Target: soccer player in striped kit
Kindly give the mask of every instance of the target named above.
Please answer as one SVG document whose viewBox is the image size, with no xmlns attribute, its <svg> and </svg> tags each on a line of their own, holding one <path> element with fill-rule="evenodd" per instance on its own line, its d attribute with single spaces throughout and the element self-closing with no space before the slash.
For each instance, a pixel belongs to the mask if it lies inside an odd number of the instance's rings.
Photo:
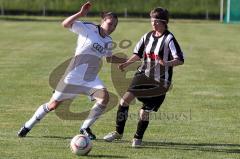
<svg viewBox="0 0 240 159">
<path fill-rule="evenodd" d="M 168 31 L 168 27 L 169 15 L 167 10 L 163 8 L 159 7 L 154 9 L 150 12 L 151 24 L 153 30 L 143 35 L 139 42 L 135 45 L 134 53 L 127 61 L 119 65 L 119 69 L 123 71 L 129 65 L 133 63 L 142 59 L 142 64 L 138 69 L 127 91 L 123 96 L 120 102 L 117 113 L 116 122 L 116 130 L 108 134 L 104 137 L 105 141 L 111 142 L 116 139 L 121 139 L 123 135 L 125 125 L 128 115 L 129 104 L 135 97 L 144 104 L 143 105 L 140 110 L 140 114 L 136 132 L 133 139 L 132 143 L 132 147 L 136 147 L 141 146 L 142 140 L 144 133 L 148 126 L 149 122 L 149 114 L 153 111 L 157 112 L 159 108 L 165 99 L 166 93 L 171 83 L 173 71 L 173 67 L 184 64 L 184 59 L 183 54 L 179 45 L 177 41 L 172 33 Z"/>
<path fill-rule="evenodd" d="M 100 62 L 103 57 L 106 57 L 107 62 L 116 63 L 121 63 L 126 61 L 126 59 L 119 58 L 113 55 L 111 47 L 112 41 L 111 37 L 109 35 L 115 30 L 118 23 L 117 15 L 111 12 L 106 13 L 102 15 L 102 20 L 100 25 L 96 25 L 92 23 L 81 21 L 77 19 L 86 16 L 89 11 L 92 3 L 88 2 L 83 4 L 80 11 L 73 15 L 65 19 L 62 23 L 63 27 L 67 28 L 74 33 L 78 35 L 77 47 L 76 48 L 75 55 L 72 59 L 63 77 L 60 81 L 52 97 L 49 102 L 44 104 L 39 107 L 33 115 L 28 121 L 24 123 L 23 127 L 19 130 L 18 135 L 20 137 L 25 137 L 30 130 L 51 111 L 57 109 L 62 102 L 66 100 L 73 99 L 79 94 L 83 94 L 91 97 L 91 98 L 96 100 L 96 102 L 92 108 L 87 118 L 83 123 L 80 129 L 80 133 L 88 136 L 92 140 L 97 137 L 91 131 L 90 127 L 99 117 L 104 111 L 109 100 L 109 95 L 107 90 L 103 83 L 99 78 L 97 74 L 100 68 Z"/>
</svg>

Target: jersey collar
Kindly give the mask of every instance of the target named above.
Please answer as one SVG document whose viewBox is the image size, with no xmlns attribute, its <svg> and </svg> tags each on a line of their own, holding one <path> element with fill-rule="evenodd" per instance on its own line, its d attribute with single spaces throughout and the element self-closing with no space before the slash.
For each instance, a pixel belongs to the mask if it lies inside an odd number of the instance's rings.
<svg viewBox="0 0 240 159">
<path fill-rule="evenodd" d="M 98 30 L 99 35 L 103 38 L 107 37 L 105 35 L 105 37 L 101 35 L 101 31 L 100 33 L 101 28 L 99 24 L 98 26 L 97 24 Z"/>
</svg>

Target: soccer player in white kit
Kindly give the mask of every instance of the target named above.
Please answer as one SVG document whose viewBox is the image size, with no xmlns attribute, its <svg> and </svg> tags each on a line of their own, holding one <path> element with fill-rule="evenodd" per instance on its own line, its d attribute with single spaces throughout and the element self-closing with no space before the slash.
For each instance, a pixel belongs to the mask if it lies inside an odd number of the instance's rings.
<svg viewBox="0 0 240 159">
<path fill-rule="evenodd" d="M 38 108 L 34 114 L 21 128 L 18 133 L 18 137 L 25 137 L 32 128 L 37 123 L 49 112 L 56 109 L 59 105 L 63 101 L 75 98 L 79 94 L 83 94 L 87 95 L 96 100 L 96 102 L 92 108 L 87 118 L 83 123 L 80 129 L 80 133 L 89 136 L 90 139 L 94 140 L 96 137 L 91 131 L 90 127 L 104 111 L 109 100 L 109 95 L 107 90 L 97 75 L 100 65 L 100 60 L 106 56 L 107 62 L 118 63 L 124 62 L 126 59 L 119 58 L 113 55 L 112 54 L 111 46 L 112 40 L 109 35 L 114 31 L 118 23 L 118 18 L 114 13 L 110 12 L 106 13 L 102 15 L 102 21 L 100 25 L 96 25 L 92 23 L 79 21 L 77 19 L 81 17 L 86 16 L 92 5 L 89 1 L 88 3 L 83 4 L 80 11 L 73 15 L 65 19 L 62 24 L 65 28 L 69 28 L 74 33 L 78 34 L 78 38 L 77 45 L 74 58 L 73 57 L 64 75 L 60 81 L 52 97 L 49 102 L 42 105 Z"/>
</svg>

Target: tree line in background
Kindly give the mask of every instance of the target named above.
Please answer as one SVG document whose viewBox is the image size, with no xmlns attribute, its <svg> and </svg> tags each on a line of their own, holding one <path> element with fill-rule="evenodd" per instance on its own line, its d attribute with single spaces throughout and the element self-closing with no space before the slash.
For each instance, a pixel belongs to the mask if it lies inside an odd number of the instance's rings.
<svg viewBox="0 0 240 159">
<path fill-rule="evenodd" d="M 89 15 L 96 15 L 103 11 L 111 11 L 115 12 L 121 16 L 147 17 L 150 10 L 157 6 L 161 6 L 167 8 L 170 12 L 170 16 L 174 18 L 201 18 L 214 19 L 219 17 L 219 10 L 220 0 L 93 0 L 94 5 Z M 52 16 L 57 15 L 64 15 L 71 14 L 76 11 L 80 9 L 81 4 L 87 1 L 85 0 L 0 0 L 1 15 L 22 15 L 20 14 L 28 15 L 48 15 Z"/>
</svg>

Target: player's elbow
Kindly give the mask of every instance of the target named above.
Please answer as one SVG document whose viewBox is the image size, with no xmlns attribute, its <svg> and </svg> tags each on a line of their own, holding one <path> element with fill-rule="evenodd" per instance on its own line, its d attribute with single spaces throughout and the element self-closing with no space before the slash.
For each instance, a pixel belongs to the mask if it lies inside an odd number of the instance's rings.
<svg viewBox="0 0 240 159">
<path fill-rule="evenodd" d="M 70 28 L 71 26 L 71 24 L 70 24 L 65 21 L 64 21 L 60 24 L 65 28 Z"/>
<path fill-rule="evenodd" d="M 184 64 L 184 60 L 179 60 L 178 64 L 179 62 L 179 65 L 183 65 Z"/>
<path fill-rule="evenodd" d="M 185 64 L 184 63 L 184 59 L 175 59 L 175 60 L 174 64 L 175 62 L 174 66 L 177 66 Z"/>
<path fill-rule="evenodd" d="M 60 24 L 65 28 L 69 27 L 68 26 L 64 21 Z"/>
</svg>

